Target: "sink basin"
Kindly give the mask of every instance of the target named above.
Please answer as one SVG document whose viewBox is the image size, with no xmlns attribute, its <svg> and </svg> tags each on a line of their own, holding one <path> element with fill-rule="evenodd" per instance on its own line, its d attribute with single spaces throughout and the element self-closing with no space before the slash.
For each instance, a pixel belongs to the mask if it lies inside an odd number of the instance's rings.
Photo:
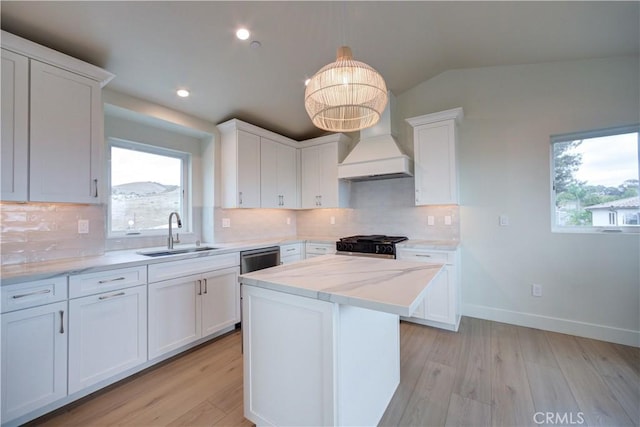
<svg viewBox="0 0 640 427">
<path fill-rule="evenodd" d="M 219 249 L 220 248 L 205 246 L 198 246 L 200 247 L 186 248 L 164 249 L 160 249 L 145 251 L 139 251 L 136 253 L 146 256 L 154 257 L 161 256 L 180 254 L 208 251 Z"/>
</svg>

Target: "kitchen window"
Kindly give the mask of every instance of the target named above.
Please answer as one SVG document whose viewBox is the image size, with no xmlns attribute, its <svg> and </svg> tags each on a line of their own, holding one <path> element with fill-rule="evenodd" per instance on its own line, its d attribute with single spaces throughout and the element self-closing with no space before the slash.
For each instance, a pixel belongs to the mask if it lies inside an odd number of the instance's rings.
<svg viewBox="0 0 640 427">
<path fill-rule="evenodd" d="M 188 232 L 190 228 L 189 216 L 190 211 L 188 182 L 191 154 L 139 143 L 108 138 L 108 180 L 110 191 L 108 211 L 108 228 L 110 237 L 146 235 L 158 235 L 167 233 L 169 213 L 175 211 L 181 215 L 183 226 L 180 232 Z"/>
<path fill-rule="evenodd" d="M 638 221 L 640 214 L 639 179 L 639 126 L 627 126 L 616 128 L 576 133 L 555 136 L 551 137 L 552 203 L 552 216 L 553 232 L 640 232 Z"/>
</svg>

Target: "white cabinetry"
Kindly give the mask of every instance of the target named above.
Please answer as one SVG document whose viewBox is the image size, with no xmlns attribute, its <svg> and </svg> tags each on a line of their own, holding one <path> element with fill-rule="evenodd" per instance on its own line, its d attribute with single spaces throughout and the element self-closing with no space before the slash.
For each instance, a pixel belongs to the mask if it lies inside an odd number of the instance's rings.
<svg viewBox="0 0 640 427">
<path fill-rule="evenodd" d="M 281 264 L 285 264 L 301 260 L 304 258 L 303 253 L 304 251 L 302 243 L 290 243 L 292 244 L 280 245 L 280 256 Z"/>
<path fill-rule="evenodd" d="M 350 181 L 338 180 L 338 163 L 343 160 L 346 154 L 348 138 L 341 134 L 337 134 L 302 142 L 311 146 L 304 146 L 301 150 L 301 205 L 302 209 L 323 208 L 332 208 L 347 207 L 349 202 Z"/>
<path fill-rule="evenodd" d="M 284 137 L 236 119 L 217 125 L 221 135 L 222 208 L 253 208 L 268 207 L 297 208 L 297 154 L 294 141 Z"/>
<path fill-rule="evenodd" d="M 454 331 L 458 330 L 460 319 L 460 292 L 459 271 L 460 263 L 458 250 L 452 251 L 440 251 L 409 248 L 397 248 L 397 259 L 408 261 L 429 262 L 445 264 L 443 271 L 429 284 L 423 302 L 411 318 L 402 318 L 405 320 Z"/>
<path fill-rule="evenodd" d="M 463 117 L 462 107 L 454 109 L 407 119 L 406 120 L 414 128 L 415 200 L 416 205 L 429 205 L 458 204 L 457 141 L 457 124 Z"/>
<path fill-rule="evenodd" d="M 336 250 L 335 247 L 335 243 L 330 244 L 330 243 L 311 242 L 307 242 L 305 246 L 305 258 L 311 258 L 328 254 L 335 254 Z"/>
<path fill-rule="evenodd" d="M 261 138 L 261 207 L 266 208 L 294 208 L 298 207 L 297 187 L 297 149 L 271 140 L 266 138 Z"/>
<path fill-rule="evenodd" d="M 166 279 L 149 284 L 149 359 L 156 358 L 232 326 L 240 320 L 238 274 L 239 276 L 239 254 L 232 254 L 153 264 L 149 266 L 149 280 Z M 185 270 L 196 274 L 184 275 Z"/>
<path fill-rule="evenodd" d="M 2 48 L 1 80 L 1 152 L 1 200 L 12 201 L 26 201 L 28 197 L 28 146 L 28 78 L 28 58 L 6 50 Z"/>
<path fill-rule="evenodd" d="M 3 129 L 2 140 L 3 168 L 8 165 L 10 171 L 3 171 L 3 182 L 6 174 L 12 174 L 15 182 L 24 189 L 24 173 L 29 175 L 28 195 L 24 190 L 14 195 L 3 186 L 3 199 L 10 200 L 24 200 L 50 202 L 101 203 L 99 189 L 102 170 L 103 120 L 101 94 L 101 87 L 113 78 L 112 74 L 91 65 L 2 31 L 3 58 L 2 72 L 3 90 L 2 95 Z M 24 105 L 28 105 L 28 159 L 20 154 L 17 158 L 15 148 L 19 153 L 26 147 L 24 142 L 18 140 L 22 132 Z M 18 65 L 7 57 L 5 51 L 21 55 L 28 59 L 29 74 L 25 74 L 24 64 Z M 22 79 L 29 79 L 29 93 L 24 92 Z M 9 75 L 15 71 L 15 75 L 4 76 L 6 65 Z M 5 121 L 5 111 L 8 115 Z M 5 125 L 9 126 L 5 132 Z"/>
<path fill-rule="evenodd" d="M 2 355 L 1 377 L 2 415 L 1 420 L 3 424 L 66 396 L 67 392 L 67 324 L 66 277 L 2 287 L 1 342 Z"/>
<path fill-rule="evenodd" d="M 244 416 L 257 425 L 365 426 L 377 425 L 399 383 L 400 377 L 399 324 L 397 315 L 278 292 L 243 284 L 244 404 Z"/>
<path fill-rule="evenodd" d="M 142 364 L 147 361 L 147 303 L 146 266 L 129 268 L 77 275 L 69 277 L 70 296 L 69 307 L 69 395 L 85 388 Z"/>
</svg>

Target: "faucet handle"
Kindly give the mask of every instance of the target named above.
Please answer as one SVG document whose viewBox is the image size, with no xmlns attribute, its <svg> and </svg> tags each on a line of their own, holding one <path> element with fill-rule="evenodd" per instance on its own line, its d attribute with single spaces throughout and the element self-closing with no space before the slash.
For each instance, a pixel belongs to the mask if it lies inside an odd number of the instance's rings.
<svg viewBox="0 0 640 427">
<path fill-rule="evenodd" d="M 180 243 L 179 234 L 180 233 L 176 233 L 176 236 L 174 240 L 172 241 L 175 243 Z"/>
</svg>

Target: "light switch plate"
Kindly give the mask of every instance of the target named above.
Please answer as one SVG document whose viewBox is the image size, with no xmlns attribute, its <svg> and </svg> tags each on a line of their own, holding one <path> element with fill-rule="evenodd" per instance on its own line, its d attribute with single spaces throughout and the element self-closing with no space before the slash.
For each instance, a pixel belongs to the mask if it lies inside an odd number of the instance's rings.
<svg viewBox="0 0 640 427">
<path fill-rule="evenodd" d="M 336 216 L 331 216 L 330 219 L 330 223 L 331 225 L 335 225 L 336 222 L 335 217 Z"/>
<path fill-rule="evenodd" d="M 434 226 L 435 222 L 434 216 L 430 215 L 427 218 L 427 225 L 430 226 Z"/>
<path fill-rule="evenodd" d="M 452 224 L 452 220 L 451 216 L 448 215 L 444 217 L 444 224 L 446 225 L 450 225 Z"/>
<path fill-rule="evenodd" d="M 509 217 L 506 215 L 499 215 L 499 225 L 502 226 L 508 226 L 509 224 Z"/>
</svg>

